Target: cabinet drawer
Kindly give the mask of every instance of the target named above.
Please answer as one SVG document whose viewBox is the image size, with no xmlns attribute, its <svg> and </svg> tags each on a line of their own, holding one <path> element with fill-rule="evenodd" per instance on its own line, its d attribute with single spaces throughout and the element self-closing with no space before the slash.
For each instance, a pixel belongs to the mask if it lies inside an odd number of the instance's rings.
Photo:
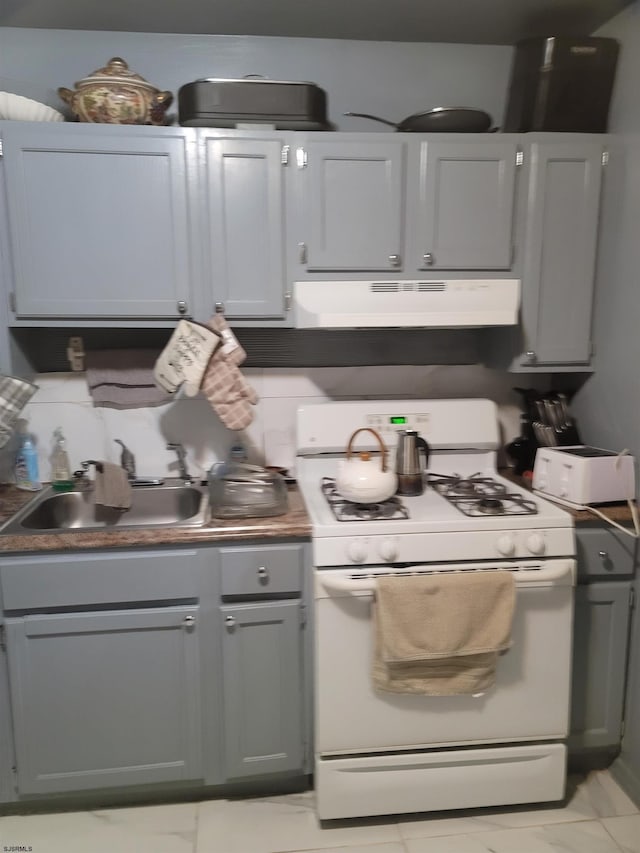
<svg viewBox="0 0 640 853">
<path fill-rule="evenodd" d="M 578 574 L 579 580 L 608 577 L 633 577 L 636 554 L 636 540 L 612 528 L 600 528 L 576 527 Z"/>
<path fill-rule="evenodd" d="M 202 552 L 195 550 L 172 550 L 158 552 L 148 551 L 128 552 L 55 554 L 44 557 L 14 557 L 0 559 L 0 572 L 5 610 L 24 610 L 133 602 L 194 599 L 198 598 L 198 567 Z"/>
<path fill-rule="evenodd" d="M 223 596 L 248 595 L 266 595 L 297 592 L 301 589 L 302 579 L 303 545 L 283 545 L 281 546 L 243 547 L 230 549 L 222 548 L 220 552 Z"/>
</svg>

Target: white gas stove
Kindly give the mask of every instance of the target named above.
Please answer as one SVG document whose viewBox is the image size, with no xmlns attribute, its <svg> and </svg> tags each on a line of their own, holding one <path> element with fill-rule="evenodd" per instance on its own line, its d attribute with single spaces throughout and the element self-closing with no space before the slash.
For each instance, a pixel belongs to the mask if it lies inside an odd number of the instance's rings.
<svg viewBox="0 0 640 853">
<path fill-rule="evenodd" d="M 336 818 L 560 800 L 564 794 L 571 677 L 571 656 L 575 547 L 572 517 L 561 508 L 517 486 L 497 473 L 496 462 L 500 441 L 496 405 L 488 400 L 330 402 L 298 409 L 297 476 L 313 527 L 315 638 L 315 779 L 319 817 Z M 511 647 L 500 658 L 495 685 L 487 694 L 450 696 L 381 694 L 373 687 L 371 673 L 373 650 L 372 608 L 378 575 L 501 570 L 515 572 L 516 602 Z M 362 427 L 374 428 L 384 439 L 393 466 L 398 430 L 415 429 L 431 445 L 425 492 L 415 497 L 395 496 L 384 503 L 365 506 L 344 501 L 335 487 L 335 477 L 351 435 Z M 379 448 L 364 430 L 353 450 L 374 452 Z"/>
<path fill-rule="evenodd" d="M 298 453 L 297 476 L 313 525 L 314 563 L 316 567 L 445 560 L 534 559 L 574 555 L 575 549 L 572 518 L 566 511 L 499 476 L 496 467 L 497 450 L 500 443 L 496 407 L 490 400 L 442 400 L 434 401 L 373 401 L 330 403 L 301 407 L 298 412 Z M 417 429 L 430 445 L 429 473 L 424 494 L 413 497 L 396 497 L 380 505 L 363 506 L 342 500 L 332 484 L 350 434 L 360 426 L 372 426 L 382 435 L 393 463 L 398 430 Z M 355 449 L 376 451 L 375 441 L 365 431 Z"/>
</svg>

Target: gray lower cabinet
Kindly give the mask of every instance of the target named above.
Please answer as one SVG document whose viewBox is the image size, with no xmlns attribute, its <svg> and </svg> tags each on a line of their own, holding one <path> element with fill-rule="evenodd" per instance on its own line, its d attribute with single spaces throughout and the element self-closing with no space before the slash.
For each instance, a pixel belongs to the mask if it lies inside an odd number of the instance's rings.
<svg viewBox="0 0 640 853">
<path fill-rule="evenodd" d="M 518 147 L 515 142 L 488 140 L 481 141 L 467 142 L 420 142 L 419 147 L 419 165 L 411 176 L 409 186 L 416 185 L 418 190 L 417 211 L 408 230 L 410 235 L 409 266 L 417 270 L 509 270 L 514 260 L 513 228 Z"/>
<path fill-rule="evenodd" d="M 188 606 L 85 613 L 28 616 L 8 619 L 6 624 L 19 790 L 22 795 L 197 779 L 202 777 L 200 700 L 197 634 L 198 607 Z"/>
<path fill-rule="evenodd" d="M 281 135 L 224 136 L 219 132 L 200 130 L 198 134 L 200 182 L 202 194 L 202 244 L 205 264 L 202 314 L 213 313 L 216 304 L 223 306 L 226 316 L 232 319 L 281 318 L 285 316 L 286 273 L 285 268 L 285 215 L 288 138 Z"/>
<path fill-rule="evenodd" d="M 528 174 L 528 186 L 524 199 L 524 257 L 522 265 L 522 305 L 523 349 L 514 366 L 543 369 L 553 366 L 589 365 L 591 357 L 591 325 L 604 147 L 602 141 L 594 142 L 534 142 L 525 151 Z"/>
<path fill-rule="evenodd" d="M 631 582 L 609 582 L 581 585 L 576 588 L 574 635 L 573 674 L 570 748 L 582 750 L 617 746 L 621 741 L 630 608 L 630 592 Z"/>
<path fill-rule="evenodd" d="M 297 542 L 259 546 L 251 545 L 220 548 L 221 594 L 220 620 L 222 636 L 224 743 L 224 762 L 226 777 L 231 781 L 268 773 L 308 772 L 311 706 L 310 687 L 310 633 L 308 624 L 306 554 L 305 546 Z"/>
<path fill-rule="evenodd" d="M 2 141 L 11 256 L 14 279 L 12 300 L 16 318 L 175 318 L 190 311 L 192 281 L 187 148 L 194 132 L 170 128 L 131 128 L 70 124 L 47 126 L 41 123 L 1 122 L 0 137 Z"/>
<path fill-rule="evenodd" d="M 9 684 L 5 650 L 6 646 L 6 630 L 2 613 L 0 613 L 0 803 L 10 802 L 16 799 L 15 780 L 14 782 L 15 762 L 14 743 L 12 729 Z M 0 605 L 1 603 L 1 589 L 0 591 Z"/>
<path fill-rule="evenodd" d="M 223 662 L 225 753 L 225 765 L 228 778 L 233 779 L 262 774 L 297 770 L 303 767 L 303 690 L 302 643 L 303 609 L 299 600 L 229 605 L 221 607 L 223 623 Z"/>
<path fill-rule="evenodd" d="M 578 556 L 578 582 L 575 601 L 572 698 L 569 747 L 572 752 L 578 754 L 596 750 L 617 751 L 622 737 L 630 619 L 633 602 L 632 583 L 635 561 L 635 540 L 608 527 L 578 527 L 576 531 Z"/>
<path fill-rule="evenodd" d="M 246 780 L 302 776 L 310 772 L 311 710 L 310 633 L 307 620 L 309 546 L 302 542 L 267 542 L 242 545 L 97 550 L 33 555 L 4 555 L 0 560 L 0 737 L 0 758 L 0 802 L 60 794 L 156 785 L 194 789 Z"/>
</svg>

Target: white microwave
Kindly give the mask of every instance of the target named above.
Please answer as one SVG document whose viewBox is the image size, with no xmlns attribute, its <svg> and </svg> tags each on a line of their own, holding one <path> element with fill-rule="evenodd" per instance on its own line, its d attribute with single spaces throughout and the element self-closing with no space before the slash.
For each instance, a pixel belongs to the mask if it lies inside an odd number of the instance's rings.
<svg viewBox="0 0 640 853">
<path fill-rule="evenodd" d="M 635 460 L 632 456 L 589 446 L 580 445 L 567 447 L 542 447 L 537 450 L 534 466 L 532 486 L 535 491 L 552 498 L 556 497 L 569 502 L 582 505 L 627 501 L 635 498 Z"/>
</svg>

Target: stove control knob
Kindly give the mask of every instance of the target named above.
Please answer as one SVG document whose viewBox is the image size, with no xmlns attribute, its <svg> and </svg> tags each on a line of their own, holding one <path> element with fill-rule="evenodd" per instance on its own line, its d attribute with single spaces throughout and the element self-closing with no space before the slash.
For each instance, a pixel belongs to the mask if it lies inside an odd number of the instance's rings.
<svg viewBox="0 0 640 853">
<path fill-rule="evenodd" d="M 392 563 L 398 558 L 398 545 L 396 540 L 392 538 L 385 538 L 378 544 L 378 551 L 381 557 L 385 562 Z"/>
<path fill-rule="evenodd" d="M 367 556 L 367 552 L 366 543 L 362 540 L 354 539 L 347 545 L 347 555 L 352 562 L 359 563 L 364 562 Z"/>
<path fill-rule="evenodd" d="M 526 545 L 531 554 L 540 555 L 544 553 L 546 546 L 543 536 L 539 533 L 533 533 L 528 536 L 526 540 Z"/>
<path fill-rule="evenodd" d="M 509 557 L 513 555 L 515 551 L 515 542 L 513 537 L 508 534 L 503 534 L 498 538 L 497 545 L 497 550 L 502 556 Z"/>
</svg>

